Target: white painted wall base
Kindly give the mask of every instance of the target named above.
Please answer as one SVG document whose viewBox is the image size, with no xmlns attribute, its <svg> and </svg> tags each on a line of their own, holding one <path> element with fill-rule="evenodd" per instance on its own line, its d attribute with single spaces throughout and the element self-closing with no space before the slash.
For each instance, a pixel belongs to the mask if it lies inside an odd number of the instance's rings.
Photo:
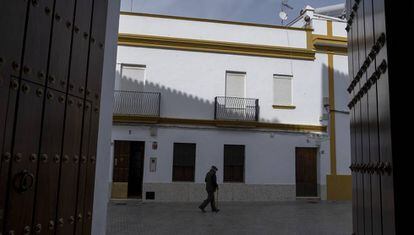
<svg viewBox="0 0 414 235">
<path fill-rule="evenodd" d="M 230 183 L 219 184 L 219 201 L 288 201 L 296 199 L 295 185 L 270 185 L 252 184 Z M 143 185 L 144 193 L 144 201 L 151 202 L 151 201 L 162 202 L 201 202 L 206 199 L 207 195 L 205 188 L 205 184 L 197 183 L 183 183 L 146 183 Z M 150 191 L 155 192 L 155 200 L 145 200 L 145 192 Z"/>
<path fill-rule="evenodd" d="M 325 185 L 318 185 L 318 195 L 319 195 L 321 200 L 327 200 L 327 186 Z"/>
</svg>

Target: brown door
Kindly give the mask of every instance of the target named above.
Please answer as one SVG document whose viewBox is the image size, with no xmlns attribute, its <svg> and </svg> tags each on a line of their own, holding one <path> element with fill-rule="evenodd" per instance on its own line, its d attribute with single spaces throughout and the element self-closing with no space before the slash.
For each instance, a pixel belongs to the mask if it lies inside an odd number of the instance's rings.
<svg viewBox="0 0 414 235">
<path fill-rule="evenodd" d="M 400 56 L 398 52 L 410 53 L 407 46 L 412 42 L 395 27 L 402 22 L 412 22 L 411 12 L 412 5 L 407 4 L 402 9 L 398 1 L 385 0 L 367 1 L 347 0 L 347 16 L 349 72 L 350 81 L 348 89 L 350 96 L 349 106 L 351 117 L 351 144 L 352 162 L 350 167 L 353 179 L 353 234 L 404 234 L 403 220 L 396 219 L 404 217 L 407 203 L 402 200 L 404 194 L 398 192 L 406 188 L 406 184 L 399 183 L 401 179 L 407 178 L 404 174 L 409 171 L 403 170 L 410 158 L 402 158 L 408 151 L 409 144 L 405 144 L 406 137 L 401 134 L 406 132 L 406 126 L 399 124 L 409 122 L 403 119 L 408 117 L 403 110 L 395 107 L 406 100 L 411 88 L 404 83 L 398 82 L 398 72 L 404 75 L 412 73 L 412 61 Z M 394 108 L 390 107 L 394 103 Z"/>
<path fill-rule="evenodd" d="M 317 148 L 296 148 L 296 197 L 317 197 L 317 171 L 316 158 Z"/>
<path fill-rule="evenodd" d="M 115 141 L 114 150 L 114 167 L 113 178 L 113 182 L 128 182 L 129 159 L 130 157 L 130 142 L 128 141 Z"/>
<path fill-rule="evenodd" d="M 97 142 L 98 136 L 100 97 L 103 63 L 107 8 L 108 0 L 95 1 L 91 0 L 78 1 L 74 0 L 44 0 L 40 1 L 0 1 L 0 165 L 0 234 L 90 234 L 91 232 Z"/>
</svg>

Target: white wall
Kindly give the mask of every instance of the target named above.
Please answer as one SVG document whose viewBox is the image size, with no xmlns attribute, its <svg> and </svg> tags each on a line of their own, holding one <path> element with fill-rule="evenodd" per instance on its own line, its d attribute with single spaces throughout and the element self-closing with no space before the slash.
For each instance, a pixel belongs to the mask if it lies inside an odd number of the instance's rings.
<svg viewBox="0 0 414 235">
<path fill-rule="evenodd" d="M 344 22 L 333 22 L 333 36 L 346 37 L 347 37 L 347 33 L 345 29 L 346 25 L 346 23 Z"/>
<path fill-rule="evenodd" d="M 347 106 L 349 102 L 349 94 L 347 90 L 349 84 L 348 67 L 348 58 L 347 56 L 339 55 L 334 55 L 333 65 L 334 67 L 335 101 L 335 108 L 338 110 L 345 111 L 349 111 L 348 107 Z"/>
<path fill-rule="evenodd" d="M 306 31 L 302 30 L 284 29 L 264 27 L 238 25 L 218 23 L 193 21 L 174 19 L 156 18 L 152 17 L 121 15 L 119 32 L 124 33 L 144 35 L 152 35 L 169 37 L 186 38 L 206 40 L 244 43 L 266 45 L 290 47 L 302 48 L 306 48 L 307 44 L 306 37 Z"/>
<path fill-rule="evenodd" d="M 102 81 L 100 112 L 97 151 L 97 156 L 95 178 L 92 230 L 92 234 L 97 235 L 103 235 L 106 233 L 107 203 L 109 199 L 109 184 L 113 179 L 109 177 L 108 173 L 111 168 L 111 157 L 110 159 L 111 150 L 110 146 L 111 136 L 112 117 L 113 111 L 112 107 L 113 103 L 113 97 L 115 70 L 117 47 L 117 38 L 120 4 L 120 0 L 112 0 L 108 2 L 106 29 L 105 46 Z"/>
<path fill-rule="evenodd" d="M 260 121 L 300 124 L 320 125 L 319 119 L 322 113 L 322 61 L 326 59 L 324 55 L 317 56 L 315 61 L 292 60 L 284 59 L 211 53 L 191 52 L 185 51 L 119 46 L 117 63 L 146 64 L 146 79 L 149 84 L 148 91 L 162 91 L 161 115 L 167 117 L 203 119 L 214 119 L 213 101 L 215 96 L 225 96 L 225 75 L 227 70 L 246 72 L 246 98 L 258 98 L 260 103 Z M 293 104 L 297 109 L 289 110 L 273 109 L 273 74 L 280 74 L 293 75 Z M 123 77 L 123 82 L 127 82 Z"/>
<path fill-rule="evenodd" d="M 336 147 L 337 175 L 350 175 L 351 173 L 349 167 L 351 164 L 351 157 L 350 134 L 350 119 L 349 114 L 336 113 Z"/>
<path fill-rule="evenodd" d="M 121 63 L 146 65 L 146 78 L 148 91 L 158 91 L 162 93 L 161 116 L 166 117 L 197 119 L 214 119 L 214 96 L 225 96 L 225 77 L 226 71 L 246 72 L 246 97 L 260 99 L 260 121 L 297 124 L 321 125 L 320 118 L 324 112 L 323 97 L 328 97 L 328 55 L 323 53 L 316 53 L 314 61 L 295 60 L 250 56 L 134 47 L 118 46 L 118 76 Z M 205 173 L 212 164 L 219 166 L 218 180 L 222 183 L 223 155 L 223 144 L 246 144 L 246 184 L 295 184 L 295 178 L 295 147 L 315 146 L 315 140 L 308 141 L 305 135 L 297 133 L 284 133 L 276 132 L 272 139 L 269 132 L 241 131 L 212 128 L 200 128 L 158 127 L 158 137 L 149 137 L 149 126 L 114 126 L 112 131 L 112 140 L 125 140 L 146 141 L 144 183 L 170 183 L 172 176 L 172 151 L 174 142 L 186 142 L 197 143 L 196 170 L 195 183 L 203 183 Z M 289 31 L 289 38 L 286 30 L 167 19 L 143 17 L 122 16 L 120 32 L 174 37 L 250 43 L 269 45 L 306 47 L 306 31 Z M 337 174 L 349 174 L 350 149 L 349 138 L 349 118 L 347 114 L 336 113 Z M 273 109 L 273 74 L 293 75 L 293 105 L 297 108 L 292 110 Z M 337 110 L 346 111 L 348 97 L 346 93 L 347 79 L 347 57 L 334 55 L 335 98 Z M 323 138 L 318 159 L 318 184 L 326 185 L 326 175 L 330 173 L 330 165 L 329 138 Z M 315 29 L 314 34 L 327 34 L 326 20 L 316 19 L 312 22 Z M 333 36 L 341 36 L 344 30 L 343 23 L 333 23 Z M 157 172 L 153 173 L 149 172 L 148 161 L 150 157 L 157 157 Z M 121 81 L 132 87 L 139 86 L 126 78 L 117 77 L 116 88 Z M 151 150 L 151 141 L 158 141 L 158 151 Z"/>
<path fill-rule="evenodd" d="M 327 24 L 326 20 L 323 20 L 314 18 L 313 20 L 312 18 L 312 26 L 314 30 L 313 34 L 323 35 L 327 35 Z"/>
<path fill-rule="evenodd" d="M 199 128 L 157 127 L 157 137 L 151 137 L 150 134 L 149 126 L 114 126 L 112 130 L 112 140 L 123 140 L 146 141 L 144 167 L 144 183 L 172 183 L 173 147 L 174 142 L 180 143 L 196 143 L 196 156 L 195 183 L 204 183 L 204 178 L 206 173 L 212 165 L 216 165 L 219 169 L 217 177 L 219 183 L 223 183 L 223 152 L 224 144 L 236 144 L 245 145 L 245 184 L 295 184 L 295 147 L 318 147 L 319 144 L 305 134 L 298 133 L 266 132 L 239 130 L 226 130 L 214 128 Z M 318 167 L 319 171 L 318 183 L 325 184 L 325 176 L 329 169 L 329 153 L 327 150 L 328 145 L 324 142 L 320 148 L 322 152 L 318 157 Z M 149 157 L 157 157 L 157 172 L 149 172 Z M 158 145 L 158 150 L 151 149 L 152 141 L 157 141 Z"/>
<path fill-rule="evenodd" d="M 349 101 L 349 95 L 346 89 L 347 89 L 349 83 L 348 70 L 348 56 L 335 55 L 333 60 L 334 66 L 335 104 L 335 110 L 340 111 L 336 113 L 336 125 L 335 123 L 336 131 L 336 147 L 337 169 L 337 173 L 342 175 L 343 174 L 349 175 L 351 173 L 349 168 L 351 160 L 350 143 L 350 117 L 348 113 L 349 111 L 347 105 Z"/>
</svg>

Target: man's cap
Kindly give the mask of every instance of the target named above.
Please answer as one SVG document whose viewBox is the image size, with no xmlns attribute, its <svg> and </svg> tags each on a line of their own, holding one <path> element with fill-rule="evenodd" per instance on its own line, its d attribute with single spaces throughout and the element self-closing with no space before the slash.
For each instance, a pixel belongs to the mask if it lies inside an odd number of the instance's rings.
<svg viewBox="0 0 414 235">
<path fill-rule="evenodd" d="M 216 171 L 219 169 L 217 167 L 213 165 L 211 168 L 212 169 Z"/>
</svg>

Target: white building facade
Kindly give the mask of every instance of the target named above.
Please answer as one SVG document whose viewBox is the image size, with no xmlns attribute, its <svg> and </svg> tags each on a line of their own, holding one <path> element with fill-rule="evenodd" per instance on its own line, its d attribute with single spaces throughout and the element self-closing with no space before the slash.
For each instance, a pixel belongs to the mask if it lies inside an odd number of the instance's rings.
<svg viewBox="0 0 414 235">
<path fill-rule="evenodd" d="M 339 18 L 317 15 L 312 8 L 308 8 L 288 27 L 133 13 L 121 13 L 120 17 L 112 137 L 112 198 L 138 197 L 148 201 L 202 201 L 205 196 L 204 176 L 213 164 L 218 167 L 219 201 L 265 201 L 292 200 L 303 197 L 327 199 L 351 199 L 349 120 L 346 88 L 347 76 L 346 36 L 345 22 Z"/>
</svg>

